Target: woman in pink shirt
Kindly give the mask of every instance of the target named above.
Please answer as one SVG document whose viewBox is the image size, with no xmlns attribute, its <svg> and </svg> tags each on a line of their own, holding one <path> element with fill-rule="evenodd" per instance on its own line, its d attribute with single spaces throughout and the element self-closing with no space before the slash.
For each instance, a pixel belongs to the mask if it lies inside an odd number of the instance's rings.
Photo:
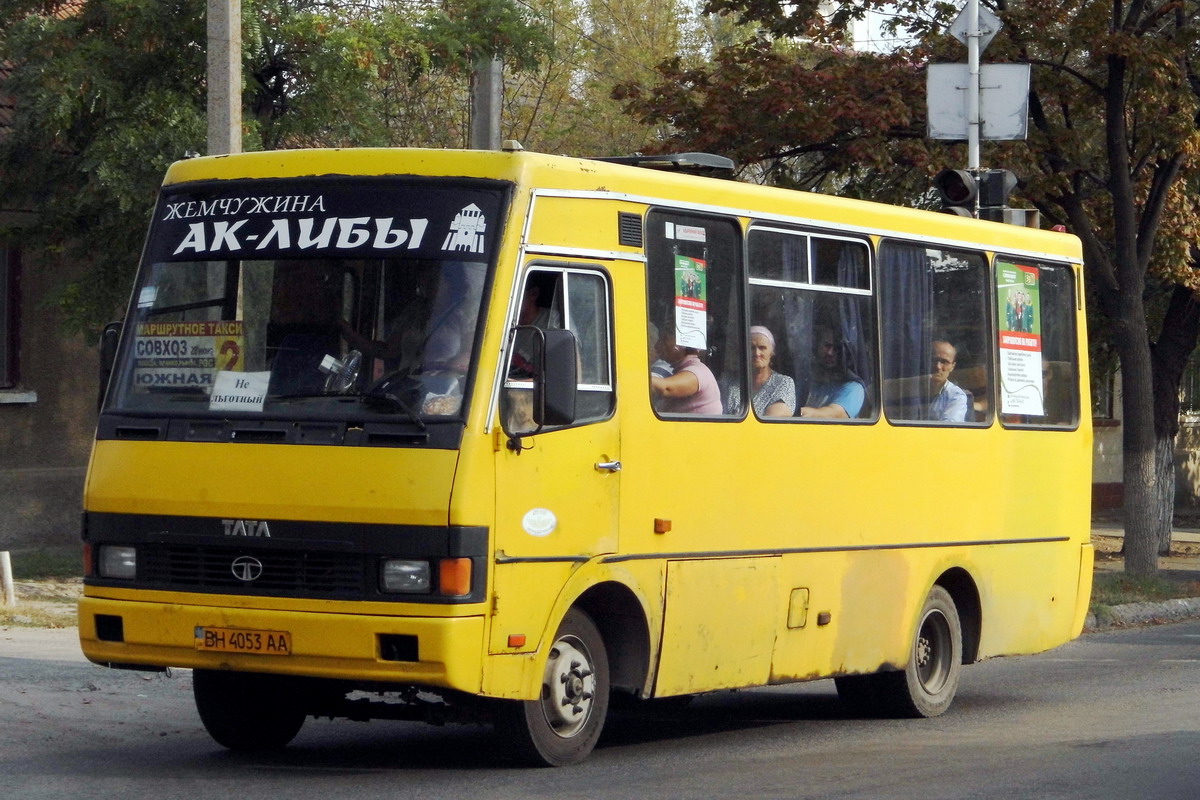
<svg viewBox="0 0 1200 800">
<path fill-rule="evenodd" d="M 655 406 L 660 412 L 669 413 L 720 415 L 723 409 L 718 384 L 710 369 L 700 361 L 697 349 L 678 347 L 674 330 L 664 331 L 659 348 L 662 357 L 671 363 L 675 373 L 668 377 L 651 376 L 651 387 L 656 399 Z"/>
</svg>

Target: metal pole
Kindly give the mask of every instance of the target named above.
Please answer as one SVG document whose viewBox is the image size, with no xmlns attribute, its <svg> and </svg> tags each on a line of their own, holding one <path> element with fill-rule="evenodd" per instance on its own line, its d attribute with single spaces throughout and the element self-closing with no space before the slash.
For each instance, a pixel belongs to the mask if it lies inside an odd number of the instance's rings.
<svg viewBox="0 0 1200 800">
<path fill-rule="evenodd" d="M 0 551 L 0 588 L 3 594 L 3 604 L 6 606 L 14 606 L 16 602 L 15 595 L 15 589 L 12 572 L 10 553 L 7 551 Z"/>
<path fill-rule="evenodd" d="M 472 73 L 470 105 L 470 138 L 469 145 L 470 149 L 499 150 L 501 145 L 500 130 L 503 81 L 501 60 L 496 58 L 486 58 L 479 61 Z"/>
<path fill-rule="evenodd" d="M 207 75 L 208 155 L 216 155 L 238 153 L 242 151 L 241 0 L 207 0 Z"/>
<path fill-rule="evenodd" d="M 968 25 L 967 36 L 969 81 L 967 102 L 968 118 L 968 169 L 974 173 L 980 166 L 981 115 L 980 110 L 980 40 L 982 36 L 979 20 L 979 0 L 968 0 Z"/>
</svg>

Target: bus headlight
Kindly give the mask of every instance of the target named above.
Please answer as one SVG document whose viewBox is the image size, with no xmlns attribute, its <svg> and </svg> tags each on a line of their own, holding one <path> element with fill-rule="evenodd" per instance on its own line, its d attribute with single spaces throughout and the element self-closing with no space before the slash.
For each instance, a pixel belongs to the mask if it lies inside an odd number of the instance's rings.
<svg viewBox="0 0 1200 800">
<path fill-rule="evenodd" d="M 380 581 L 382 591 L 388 593 L 405 593 L 409 594 L 424 593 L 429 593 L 431 588 L 431 567 L 429 562 L 424 560 L 396 559 L 389 559 L 381 562 Z"/>
<path fill-rule="evenodd" d="M 99 577 L 106 578 L 133 580 L 136 576 L 137 559 L 135 547 L 129 546 L 101 545 L 99 549 L 98 566 Z"/>
</svg>

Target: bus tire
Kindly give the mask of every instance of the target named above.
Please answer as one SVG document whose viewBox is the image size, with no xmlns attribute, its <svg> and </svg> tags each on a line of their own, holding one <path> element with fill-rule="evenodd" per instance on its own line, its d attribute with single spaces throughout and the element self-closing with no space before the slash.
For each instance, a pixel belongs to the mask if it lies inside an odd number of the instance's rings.
<svg viewBox="0 0 1200 800">
<path fill-rule="evenodd" d="M 916 629 L 904 671 L 882 674 L 885 699 L 894 715 L 908 717 L 935 717 L 945 712 L 953 701 L 959 682 L 962 664 L 962 634 L 960 621 L 956 606 L 950 595 L 943 587 L 935 585 L 925 600 Z"/>
<path fill-rule="evenodd" d="M 531 701 L 500 701 L 496 710 L 496 732 L 512 757 L 519 762 L 535 766 L 565 766 L 581 762 L 591 753 L 601 733 L 607 714 L 610 690 L 608 661 L 603 639 L 590 617 L 583 610 L 573 609 L 563 618 L 550 649 L 543 675 L 540 699 Z"/>
<path fill-rule="evenodd" d="M 193 692 L 197 709 L 205 729 L 216 742 L 231 750 L 243 752 L 262 752 L 282 748 L 292 741 L 303 725 L 306 715 L 299 696 L 289 690 L 291 684 L 287 679 L 269 675 L 196 669 L 193 674 Z"/>
</svg>

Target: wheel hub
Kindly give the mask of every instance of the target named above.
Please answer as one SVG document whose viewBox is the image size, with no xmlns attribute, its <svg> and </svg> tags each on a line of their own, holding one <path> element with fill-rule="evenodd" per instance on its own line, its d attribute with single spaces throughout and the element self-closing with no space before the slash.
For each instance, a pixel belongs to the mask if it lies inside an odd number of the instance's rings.
<svg viewBox="0 0 1200 800">
<path fill-rule="evenodd" d="M 914 659 L 916 663 L 918 677 L 924 689 L 932 694 L 940 690 L 947 680 L 951 670 L 949 661 L 952 655 L 950 639 L 949 624 L 941 613 L 931 612 L 923 621 L 915 645 Z"/>
<path fill-rule="evenodd" d="M 595 685 L 594 672 L 588 652 L 581 642 L 571 636 L 556 642 L 550 653 L 544 678 L 542 707 L 547 721 L 556 734 L 565 738 L 573 736 L 582 729 L 590 717 L 595 697 Z"/>
</svg>

